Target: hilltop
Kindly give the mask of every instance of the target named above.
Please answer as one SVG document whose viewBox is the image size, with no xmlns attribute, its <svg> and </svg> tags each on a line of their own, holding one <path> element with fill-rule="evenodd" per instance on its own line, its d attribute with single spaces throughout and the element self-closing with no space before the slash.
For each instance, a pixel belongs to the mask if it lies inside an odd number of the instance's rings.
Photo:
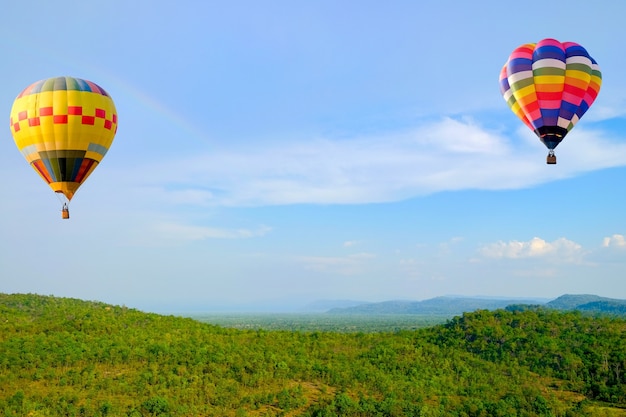
<svg viewBox="0 0 626 417">
<path fill-rule="evenodd" d="M 618 406 L 626 404 L 626 377 L 622 369 L 626 345 L 626 320 L 615 318 L 587 316 L 579 312 L 530 307 L 524 310 L 481 310 L 456 317 L 445 324 L 414 330 L 369 333 L 303 332 L 228 329 L 177 316 L 164 316 L 99 302 L 28 294 L 0 295 L 0 415 L 7 416 L 152 416 L 171 417 L 196 415 L 222 417 L 267 416 L 394 416 L 417 415 L 442 416 L 543 416 L 626 415 Z"/>
<path fill-rule="evenodd" d="M 612 314 L 622 314 L 626 313 L 626 300 L 609 298 L 586 294 L 580 295 L 571 295 L 567 294 L 551 301 L 546 304 L 547 307 L 562 310 L 576 310 L 592 312 L 600 312 Z"/>
</svg>

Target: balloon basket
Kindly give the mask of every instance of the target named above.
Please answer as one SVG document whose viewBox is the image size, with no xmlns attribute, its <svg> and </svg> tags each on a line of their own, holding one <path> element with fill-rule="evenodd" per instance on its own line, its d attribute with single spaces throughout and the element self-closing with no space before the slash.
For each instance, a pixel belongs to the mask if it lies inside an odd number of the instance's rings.
<svg viewBox="0 0 626 417">
<path fill-rule="evenodd" d="M 65 208 L 63 209 L 62 210 L 62 218 L 65 219 L 69 219 L 70 215 L 69 217 L 69 210 Z"/>
<path fill-rule="evenodd" d="M 546 163 L 549 164 L 556 164 L 556 156 L 552 154 L 547 156 L 547 160 Z"/>
</svg>

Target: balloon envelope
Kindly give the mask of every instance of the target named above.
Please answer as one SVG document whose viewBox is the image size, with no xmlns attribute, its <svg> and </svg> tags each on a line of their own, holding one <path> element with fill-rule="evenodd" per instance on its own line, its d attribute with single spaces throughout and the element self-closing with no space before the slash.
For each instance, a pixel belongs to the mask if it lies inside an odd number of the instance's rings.
<svg viewBox="0 0 626 417">
<path fill-rule="evenodd" d="M 553 150 L 586 112 L 595 100 L 600 90 L 602 79 L 600 68 L 597 63 L 580 44 L 569 42 L 560 42 L 554 39 L 545 39 L 535 43 L 525 44 L 515 49 L 500 72 L 500 90 L 505 100 L 511 109 L 529 128 L 535 132 L 548 149 Z"/>
<path fill-rule="evenodd" d="M 71 77 L 57 77 L 35 82 L 22 91 L 14 101 L 10 118 L 11 130 L 18 149 L 34 169 L 55 192 L 64 194 L 67 199 L 71 200 L 77 190 L 101 161 L 111 145 L 117 130 L 117 114 L 113 101 L 107 92 L 93 82 Z"/>
</svg>

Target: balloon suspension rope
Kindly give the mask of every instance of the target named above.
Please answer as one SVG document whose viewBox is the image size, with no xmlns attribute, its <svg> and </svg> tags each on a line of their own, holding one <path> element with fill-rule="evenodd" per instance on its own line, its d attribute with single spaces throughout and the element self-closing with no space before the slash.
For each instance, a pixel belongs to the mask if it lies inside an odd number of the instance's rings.
<svg viewBox="0 0 626 417">
<path fill-rule="evenodd" d="M 69 206 L 69 201 L 65 195 L 63 193 L 57 192 L 57 196 L 59 200 L 62 204 L 62 208 L 61 210 L 63 219 L 69 219 L 69 211 L 68 204 Z"/>
</svg>

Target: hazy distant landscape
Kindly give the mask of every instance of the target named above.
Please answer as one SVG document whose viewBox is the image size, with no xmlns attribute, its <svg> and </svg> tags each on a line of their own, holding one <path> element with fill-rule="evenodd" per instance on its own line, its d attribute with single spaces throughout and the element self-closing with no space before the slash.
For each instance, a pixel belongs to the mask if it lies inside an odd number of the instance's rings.
<svg viewBox="0 0 626 417">
<path fill-rule="evenodd" d="M 350 306 L 330 308 L 327 312 L 334 314 L 348 314 L 352 313 L 371 314 L 429 314 L 454 315 L 481 309 L 491 310 L 505 307 L 516 304 L 527 305 L 540 305 L 550 308 L 562 310 L 592 310 L 596 309 L 603 312 L 620 311 L 626 304 L 626 300 L 614 299 L 592 295 L 563 295 L 553 300 L 534 298 L 488 297 L 443 296 L 421 301 L 390 301 L 374 303 L 360 303 Z"/>
<path fill-rule="evenodd" d="M 414 330 L 444 323 L 452 317 L 445 315 L 395 314 L 384 315 L 366 314 L 297 313 L 227 313 L 213 314 L 196 314 L 187 316 L 198 321 L 241 330 L 254 330 L 258 329 L 271 330 L 336 332 L 387 332 L 405 330 Z"/>
<path fill-rule="evenodd" d="M 563 295 L 555 299 L 527 298 L 443 296 L 421 301 L 391 301 L 372 303 L 343 300 L 326 300 L 310 304 L 304 307 L 302 313 L 197 313 L 184 315 L 200 321 L 240 329 L 271 329 L 319 331 L 378 331 L 411 330 L 443 323 L 463 313 L 479 310 L 493 310 L 516 306 L 538 306 L 558 310 L 573 310 L 584 312 L 626 317 L 626 300 L 608 298 L 595 295 L 586 294 L 582 295 Z"/>
</svg>

